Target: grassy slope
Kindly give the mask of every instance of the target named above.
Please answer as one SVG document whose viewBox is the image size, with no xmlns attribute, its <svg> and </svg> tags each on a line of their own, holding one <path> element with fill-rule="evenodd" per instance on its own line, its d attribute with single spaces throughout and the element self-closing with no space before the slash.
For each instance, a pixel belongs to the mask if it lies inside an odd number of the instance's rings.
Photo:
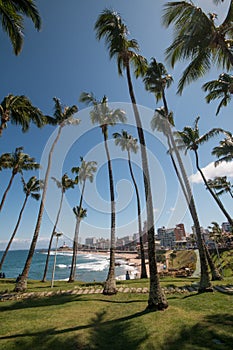
<svg viewBox="0 0 233 350">
<path fill-rule="evenodd" d="M 110 350 L 192 350 L 232 350 L 233 338 L 232 332 L 233 328 L 233 296 L 215 292 L 214 293 L 200 294 L 193 293 L 168 295 L 169 308 L 163 312 L 146 313 L 145 309 L 147 305 L 148 294 L 120 293 L 114 296 L 108 297 L 101 294 L 83 295 L 63 295 L 17 301 L 9 301 L 0 303 L 0 350 L 51 350 L 55 349 Z M 161 283 L 164 287 L 175 285 L 180 286 L 189 285 L 198 281 L 192 278 L 162 278 Z M 50 290 L 50 282 L 44 283 L 37 281 L 28 281 L 28 291 L 41 291 Z M 56 282 L 53 290 L 66 289 L 90 285 L 97 287 L 97 283 L 84 284 L 78 281 L 71 285 L 65 282 Z M 118 282 L 118 286 L 139 287 L 148 287 L 148 280 L 131 280 Z M 12 291 L 14 287 L 14 280 L 0 280 L 0 293 L 5 290 Z M 233 277 L 223 279 L 219 284 L 233 284 Z M 231 264 L 232 255 L 227 254 L 227 265 Z"/>
<path fill-rule="evenodd" d="M 231 350 L 233 342 L 232 330 L 233 324 L 233 309 L 232 296 L 216 292 L 205 294 L 172 295 L 168 297 L 169 307 L 166 311 L 150 313 L 144 312 L 147 305 L 147 295 L 143 294 L 117 293 L 117 295 L 109 297 L 101 295 L 63 296 L 58 296 L 14 302 L 4 302 L 0 304 L 0 350 L 22 350 L 73 349 L 132 350 L 138 349 L 159 350 L 202 350 L 209 349 L 216 350 L 220 349 Z"/>
</svg>

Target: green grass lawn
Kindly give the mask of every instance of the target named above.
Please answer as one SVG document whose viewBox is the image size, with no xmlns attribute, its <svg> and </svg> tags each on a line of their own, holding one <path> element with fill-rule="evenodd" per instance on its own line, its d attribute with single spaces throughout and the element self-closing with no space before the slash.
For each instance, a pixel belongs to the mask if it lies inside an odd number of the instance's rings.
<svg viewBox="0 0 233 350">
<path fill-rule="evenodd" d="M 233 296 L 215 292 L 202 294 L 192 293 L 167 295 L 169 306 L 167 310 L 160 312 L 146 312 L 148 294 L 122 293 L 109 297 L 101 294 L 75 295 L 63 295 L 17 301 L 8 301 L 0 303 L 0 350 L 6 350 L 63 349 L 102 350 L 133 350 L 137 349 L 160 350 L 203 350 L 207 349 L 218 350 L 233 350 Z M 36 281 L 30 281 L 29 288 L 32 291 L 48 289 L 49 286 Z M 185 280 L 165 279 L 161 281 L 163 285 L 185 285 Z M 148 281 L 134 280 L 130 281 L 124 281 L 124 285 L 131 286 L 148 286 Z M 54 288 L 72 287 L 69 283 L 64 283 Z M 232 279 L 224 281 L 232 284 Z M 77 282 L 73 287 L 82 284 Z M 8 283 L 8 288 L 11 289 L 11 283 Z"/>
</svg>

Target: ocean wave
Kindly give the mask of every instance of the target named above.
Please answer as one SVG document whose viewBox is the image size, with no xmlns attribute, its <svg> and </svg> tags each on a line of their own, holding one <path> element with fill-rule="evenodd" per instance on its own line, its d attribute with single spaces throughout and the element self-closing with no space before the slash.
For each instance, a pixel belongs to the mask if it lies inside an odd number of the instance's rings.
<svg viewBox="0 0 233 350">
<path fill-rule="evenodd" d="M 68 268 L 68 265 L 62 264 L 57 264 L 56 267 L 61 268 Z"/>
</svg>

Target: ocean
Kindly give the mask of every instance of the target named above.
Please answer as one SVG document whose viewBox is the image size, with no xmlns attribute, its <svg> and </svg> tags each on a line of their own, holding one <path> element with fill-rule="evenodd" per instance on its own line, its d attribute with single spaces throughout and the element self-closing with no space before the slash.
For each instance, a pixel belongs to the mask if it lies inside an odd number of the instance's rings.
<svg viewBox="0 0 233 350">
<path fill-rule="evenodd" d="M 109 256 L 95 253 L 93 254 L 89 253 L 83 254 L 77 254 L 76 280 L 87 282 L 92 282 L 94 281 L 101 282 L 106 280 L 109 266 Z M 28 251 L 26 250 L 13 250 L 8 252 L 7 256 L 3 265 L 2 270 L 5 274 L 6 278 L 16 278 L 22 272 L 27 257 Z M 70 267 L 72 259 L 72 252 L 66 251 L 58 251 L 56 257 L 55 280 L 68 280 L 70 272 Z M 41 250 L 36 250 L 32 262 L 29 274 L 29 279 L 40 280 L 42 279 L 47 253 Z M 129 271 L 131 279 L 132 277 L 133 279 L 137 272 L 134 266 L 129 266 L 125 259 L 116 259 L 117 266 L 116 267 L 116 279 L 125 279 L 126 271 Z M 47 280 L 51 280 L 54 261 L 54 251 L 51 253 L 49 267 L 47 275 Z M 0 250 L 0 258 L 4 252 Z"/>
</svg>

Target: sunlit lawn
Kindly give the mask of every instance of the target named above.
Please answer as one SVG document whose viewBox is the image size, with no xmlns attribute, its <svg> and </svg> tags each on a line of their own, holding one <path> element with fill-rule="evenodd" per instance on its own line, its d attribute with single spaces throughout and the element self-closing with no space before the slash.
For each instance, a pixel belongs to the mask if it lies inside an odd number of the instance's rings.
<svg viewBox="0 0 233 350">
<path fill-rule="evenodd" d="M 149 313 L 145 312 L 148 294 L 120 293 L 114 296 L 108 297 L 101 294 L 75 295 L 63 295 L 18 301 L 9 301 L 0 303 L 0 349 L 12 350 L 17 349 L 28 350 L 41 349 L 74 349 L 133 350 L 137 349 L 160 350 L 200 350 L 211 349 L 215 350 L 226 349 L 232 350 L 233 338 L 233 296 L 216 292 L 203 294 L 190 293 L 182 294 L 168 294 L 169 307 L 166 311 Z M 127 286 L 135 286 L 135 281 L 128 281 Z M 173 280 L 162 283 L 174 284 Z M 144 281 L 144 286 L 148 283 Z M 39 287 L 39 282 L 35 287 Z"/>
</svg>

